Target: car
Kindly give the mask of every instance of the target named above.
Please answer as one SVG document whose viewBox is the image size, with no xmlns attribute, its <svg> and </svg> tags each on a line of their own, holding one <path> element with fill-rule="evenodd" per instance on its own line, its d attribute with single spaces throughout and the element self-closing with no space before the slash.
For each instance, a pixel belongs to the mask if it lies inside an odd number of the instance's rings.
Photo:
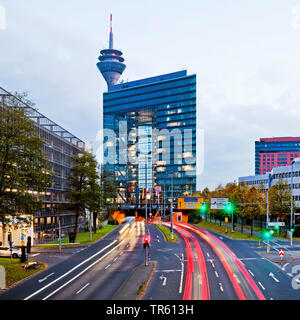
<svg viewBox="0 0 300 320">
<path fill-rule="evenodd" d="M 0 247 L 0 256 L 5 257 L 9 257 L 11 256 L 11 252 L 10 247 L 2 247 L 4 246 Z M 21 256 L 21 250 L 19 248 L 13 247 L 12 248 L 12 258 L 20 258 Z"/>
</svg>

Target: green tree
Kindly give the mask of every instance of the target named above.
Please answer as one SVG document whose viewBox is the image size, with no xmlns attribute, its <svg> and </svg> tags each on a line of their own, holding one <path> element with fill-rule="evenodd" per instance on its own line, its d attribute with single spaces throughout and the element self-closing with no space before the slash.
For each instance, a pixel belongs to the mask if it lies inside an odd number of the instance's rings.
<svg viewBox="0 0 300 320">
<path fill-rule="evenodd" d="M 30 110 L 24 107 L 24 100 L 25 94 L 17 94 L 13 95 L 3 96 L 0 105 L 0 219 L 4 230 L 6 225 L 13 217 L 15 222 L 24 222 L 24 215 L 32 215 L 42 207 L 41 193 L 45 192 L 47 187 L 51 186 L 50 166 L 47 162 L 42 151 L 44 143 L 42 139 L 38 137 L 33 121 L 28 118 Z M 25 101 L 28 105 L 28 100 Z"/>
<path fill-rule="evenodd" d="M 97 219 L 99 215 L 103 212 L 103 191 L 101 187 L 101 183 L 99 175 L 95 172 L 95 174 L 90 181 L 89 187 L 90 191 L 89 193 L 87 205 L 88 209 L 92 214 L 93 218 L 93 229 L 94 233 L 96 233 L 97 227 Z"/>
<path fill-rule="evenodd" d="M 97 163 L 93 155 L 85 150 L 80 153 L 72 157 L 73 166 L 70 172 L 69 178 L 71 185 L 71 191 L 67 195 L 75 212 L 75 225 L 74 229 L 75 239 L 78 231 L 78 224 L 79 216 L 86 214 L 86 208 L 96 212 L 95 206 L 96 206 L 92 199 L 97 196 L 97 191 L 95 186 L 97 179 Z"/>
<path fill-rule="evenodd" d="M 101 177 L 102 197 L 102 202 L 103 206 L 107 213 L 107 218 L 108 218 L 113 210 L 115 210 L 117 194 L 117 186 L 115 182 L 115 177 L 113 173 L 108 170 L 104 167 L 101 173 Z"/>
</svg>

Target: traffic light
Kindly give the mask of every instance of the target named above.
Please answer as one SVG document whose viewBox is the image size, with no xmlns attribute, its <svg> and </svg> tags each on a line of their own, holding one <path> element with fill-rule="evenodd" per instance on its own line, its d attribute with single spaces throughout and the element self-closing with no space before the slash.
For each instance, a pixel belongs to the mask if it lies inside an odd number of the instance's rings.
<svg viewBox="0 0 300 320">
<path fill-rule="evenodd" d="M 273 233 L 269 230 L 265 230 L 263 234 L 265 239 L 270 239 L 272 234 Z"/>
<path fill-rule="evenodd" d="M 293 225 L 290 230 L 290 232 L 294 233 L 293 232 L 295 231 L 295 227 Z"/>
<path fill-rule="evenodd" d="M 149 247 L 150 237 L 151 236 L 145 235 L 144 238 L 144 248 Z"/>
<path fill-rule="evenodd" d="M 205 214 L 206 210 L 207 212 L 207 207 L 205 202 L 203 202 L 202 204 L 201 202 L 200 211 L 201 215 Z"/>
<path fill-rule="evenodd" d="M 225 203 L 225 210 L 228 214 L 229 213 L 233 210 L 233 205 L 231 203 L 227 203 L 226 205 Z"/>
</svg>

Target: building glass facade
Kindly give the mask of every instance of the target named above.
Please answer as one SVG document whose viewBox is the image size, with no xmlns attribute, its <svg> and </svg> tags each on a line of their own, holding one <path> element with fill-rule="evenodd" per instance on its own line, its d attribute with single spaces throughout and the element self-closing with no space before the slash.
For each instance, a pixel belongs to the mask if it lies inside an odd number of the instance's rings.
<svg viewBox="0 0 300 320">
<path fill-rule="evenodd" d="M 289 165 L 293 159 L 300 156 L 300 137 L 279 137 L 275 138 L 262 138 L 258 141 L 255 141 L 255 175 L 264 174 L 272 170 L 272 168 Z"/>
<path fill-rule="evenodd" d="M 120 202 L 137 203 L 141 199 L 142 189 L 146 187 L 152 189 L 159 186 L 161 190 L 165 190 L 167 198 L 180 196 L 186 191 L 192 192 L 196 190 L 196 75 L 187 75 L 186 70 L 116 85 L 110 87 L 108 92 L 103 93 L 103 124 L 104 130 L 108 129 L 109 133 L 104 133 L 104 162 L 107 168 L 115 173 L 120 195 Z M 108 146 L 112 146 L 116 149 L 114 154 L 109 152 Z M 115 133 L 115 142 L 112 140 Z"/>
</svg>

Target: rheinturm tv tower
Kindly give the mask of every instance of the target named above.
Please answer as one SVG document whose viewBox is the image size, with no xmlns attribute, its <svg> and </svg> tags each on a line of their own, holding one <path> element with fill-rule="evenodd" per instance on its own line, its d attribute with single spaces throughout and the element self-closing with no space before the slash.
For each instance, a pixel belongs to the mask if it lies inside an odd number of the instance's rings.
<svg viewBox="0 0 300 320">
<path fill-rule="evenodd" d="M 112 20 L 112 14 L 110 14 L 110 24 L 109 45 L 109 49 L 104 49 L 100 51 L 99 61 L 97 64 L 97 66 L 104 78 L 107 83 L 108 87 L 108 92 L 111 86 L 116 84 L 126 67 L 124 63 L 124 59 L 122 56 L 122 52 L 113 48 L 113 43 Z"/>
</svg>

